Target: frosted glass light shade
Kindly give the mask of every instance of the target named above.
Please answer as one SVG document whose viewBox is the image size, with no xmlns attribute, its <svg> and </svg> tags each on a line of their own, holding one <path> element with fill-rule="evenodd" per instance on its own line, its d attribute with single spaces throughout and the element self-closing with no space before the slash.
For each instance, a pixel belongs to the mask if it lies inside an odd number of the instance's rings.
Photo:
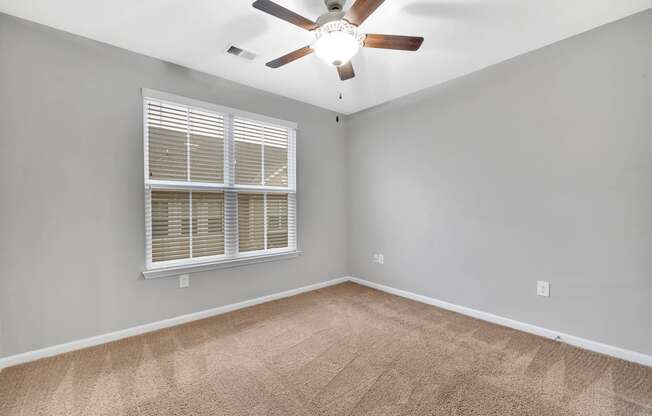
<svg viewBox="0 0 652 416">
<path fill-rule="evenodd" d="M 346 64 L 358 51 L 363 41 L 363 37 L 358 34 L 357 27 L 344 20 L 335 20 L 323 24 L 319 28 L 314 31 L 316 42 L 312 47 L 315 51 L 316 55 L 330 65 L 335 66 L 340 66 Z"/>
<path fill-rule="evenodd" d="M 330 65 L 336 66 L 340 66 L 348 62 L 357 52 L 360 46 L 356 37 L 348 33 L 335 31 L 337 32 L 324 33 L 316 42 L 313 47 L 317 56 Z"/>
</svg>

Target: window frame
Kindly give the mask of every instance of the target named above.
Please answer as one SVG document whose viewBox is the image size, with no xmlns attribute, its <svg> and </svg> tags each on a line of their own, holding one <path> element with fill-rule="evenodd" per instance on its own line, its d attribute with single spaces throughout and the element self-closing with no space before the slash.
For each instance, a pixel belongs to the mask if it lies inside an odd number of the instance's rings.
<svg viewBox="0 0 652 416">
<path fill-rule="evenodd" d="M 145 203 L 145 269 L 142 274 L 146 279 L 200 271 L 295 257 L 299 255 L 297 236 L 296 183 L 296 134 L 298 127 L 297 123 L 287 121 L 150 89 L 142 88 L 143 126 L 143 147 Z M 212 113 L 224 118 L 224 173 L 223 184 L 215 183 L 151 179 L 149 161 L 149 140 L 148 105 L 150 101 Z M 169 260 L 157 262 L 152 262 L 152 210 L 151 193 L 155 190 L 171 190 L 193 192 L 224 192 L 224 254 L 192 258 Z M 287 186 L 249 185 L 235 185 L 235 138 L 233 126 L 235 118 L 246 120 L 276 128 L 280 127 L 288 130 L 288 143 Z M 238 232 L 237 227 L 238 217 L 237 202 L 239 193 L 259 193 L 265 195 L 273 193 L 288 194 L 288 247 L 252 251 L 240 253 L 238 246 Z M 235 223 L 236 229 L 227 234 L 226 227 L 228 214 L 235 215 L 229 219 Z M 227 193 L 235 200 L 235 211 L 226 209 Z M 265 237 L 265 246 L 267 243 L 267 206 L 264 205 Z M 265 168 L 261 165 L 262 182 L 264 182 Z M 192 202 L 190 202 L 190 220 L 192 225 Z"/>
</svg>

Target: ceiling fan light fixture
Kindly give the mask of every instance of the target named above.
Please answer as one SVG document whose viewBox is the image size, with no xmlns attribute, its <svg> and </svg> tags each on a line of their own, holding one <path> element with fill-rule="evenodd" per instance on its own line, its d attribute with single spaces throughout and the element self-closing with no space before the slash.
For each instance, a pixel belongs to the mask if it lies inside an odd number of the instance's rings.
<svg viewBox="0 0 652 416">
<path fill-rule="evenodd" d="M 357 27 L 343 20 L 336 20 L 324 24 L 315 30 L 316 41 L 313 48 L 317 56 L 330 65 L 338 67 L 345 64 L 358 52 L 364 37 L 357 34 Z"/>
<path fill-rule="evenodd" d="M 252 7 L 313 33 L 316 41 L 311 45 L 302 47 L 266 63 L 266 67 L 279 68 L 313 53 L 317 55 L 329 65 L 335 67 L 341 81 L 346 81 L 355 77 L 355 73 L 351 59 L 358 51 L 359 47 L 408 51 L 415 51 L 419 49 L 424 41 L 423 37 L 379 34 L 359 33 L 357 28 L 386 0 L 356 0 L 347 11 L 342 10 L 346 0 L 324 0 L 329 12 L 320 15 L 315 21 L 306 18 L 270 0 L 255 0 Z"/>
</svg>

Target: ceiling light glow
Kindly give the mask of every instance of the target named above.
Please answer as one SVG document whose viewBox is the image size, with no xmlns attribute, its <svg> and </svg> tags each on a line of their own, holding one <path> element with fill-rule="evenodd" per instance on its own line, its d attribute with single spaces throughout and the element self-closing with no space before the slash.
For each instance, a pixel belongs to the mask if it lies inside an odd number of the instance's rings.
<svg viewBox="0 0 652 416">
<path fill-rule="evenodd" d="M 317 40 L 313 46 L 316 55 L 330 65 L 339 66 L 346 64 L 358 51 L 364 38 L 357 33 L 357 27 L 343 20 L 339 20 L 326 23 L 314 31 Z"/>
</svg>

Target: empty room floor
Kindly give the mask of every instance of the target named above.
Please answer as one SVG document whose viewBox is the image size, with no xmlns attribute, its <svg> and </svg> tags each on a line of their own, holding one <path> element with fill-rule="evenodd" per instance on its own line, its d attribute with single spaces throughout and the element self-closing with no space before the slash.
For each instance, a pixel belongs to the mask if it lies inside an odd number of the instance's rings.
<svg viewBox="0 0 652 416">
<path fill-rule="evenodd" d="M 28 415 L 535 415 L 652 416 L 652 368 L 640 366 L 471 318 L 350 283 L 346 283 L 192 323 L 6 369 L 0 373 L 0 415 Z"/>
</svg>

